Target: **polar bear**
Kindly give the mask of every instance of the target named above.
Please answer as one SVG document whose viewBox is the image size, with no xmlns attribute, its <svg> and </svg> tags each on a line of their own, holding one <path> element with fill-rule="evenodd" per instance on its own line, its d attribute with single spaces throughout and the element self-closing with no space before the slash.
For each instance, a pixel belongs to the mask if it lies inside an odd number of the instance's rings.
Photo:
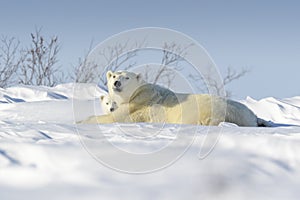
<svg viewBox="0 0 300 200">
<path fill-rule="evenodd" d="M 245 105 L 238 102 L 207 94 L 192 94 L 176 93 L 166 88 L 153 84 L 146 83 L 142 78 L 140 74 L 125 71 L 115 72 L 107 71 L 108 88 L 110 95 L 112 95 L 114 99 L 118 99 L 119 108 L 115 112 L 105 115 L 91 117 L 81 123 L 110 123 L 119 122 L 123 123 L 138 122 L 148 122 L 165 123 L 184 124 L 207 125 L 217 125 L 222 122 L 228 122 L 236 124 L 240 126 L 249 126 L 253 127 L 260 126 L 267 126 L 264 120 L 257 118 L 255 114 L 247 107 Z"/>
<path fill-rule="evenodd" d="M 101 95 L 100 97 L 100 101 L 102 108 L 106 113 L 107 114 L 111 112 L 113 112 L 118 108 L 117 103 L 109 96 L 111 95 L 106 94 L 108 95 Z"/>
<path fill-rule="evenodd" d="M 116 72 L 108 71 L 106 74 L 108 91 L 111 98 L 115 100 L 118 105 L 120 105 L 123 103 L 128 103 L 130 98 L 137 87 L 138 87 L 147 83 L 142 79 L 141 74 L 136 74 L 132 72 L 124 71 L 120 71 Z"/>
</svg>

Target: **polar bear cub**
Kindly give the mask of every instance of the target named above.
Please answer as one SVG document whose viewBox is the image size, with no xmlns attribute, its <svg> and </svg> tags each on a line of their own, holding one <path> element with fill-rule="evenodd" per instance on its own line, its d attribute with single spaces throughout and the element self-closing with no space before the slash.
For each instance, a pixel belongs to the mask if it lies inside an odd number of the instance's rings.
<svg viewBox="0 0 300 200">
<path fill-rule="evenodd" d="M 117 103 L 109 96 L 111 95 L 106 94 L 108 95 L 101 95 L 100 97 L 100 101 L 102 108 L 106 113 L 107 114 L 113 112 L 118 108 Z"/>
</svg>

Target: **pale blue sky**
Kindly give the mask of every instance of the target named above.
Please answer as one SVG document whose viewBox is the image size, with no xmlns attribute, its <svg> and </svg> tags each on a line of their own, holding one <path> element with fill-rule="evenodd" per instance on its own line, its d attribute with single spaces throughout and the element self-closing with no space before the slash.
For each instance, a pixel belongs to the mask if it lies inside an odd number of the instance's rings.
<svg viewBox="0 0 300 200">
<path fill-rule="evenodd" d="M 209 53 L 221 71 L 226 67 L 231 66 L 237 69 L 244 67 L 251 69 L 250 73 L 240 80 L 229 85 L 228 89 L 234 93 L 234 97 L 240 99 L 250 96 L 257 99 L 270 96 L 282 98 L 300 95 L 299 85 L 300 63 L 300 28 L 299 24 L 300 16 L 300 3 L 296 1 L 263 1 L 255 0 L 247 1 L 239 0 L 233 1 L 229 0 L 219 1 L 210 0 L 188 1 L 141 1 L 96 1 L 80 0 L 76 1 L 58 0 L 45 1 L 37 0 L 0 0 L 0 34 L 18 37 L 22 42 L 30 40 L 29 36 L 36 26 L 43 27 L 43 32 L 48 35 L 58 35 L 62 46 L 60 58 L 60 63 L 64 68 L 68 68 L 87 50 L 92 39 L 97 44 L 112 35 L 128 29 L 149 26 L 170 28 L 187 34 L 199 42 Z"/>
</svg>

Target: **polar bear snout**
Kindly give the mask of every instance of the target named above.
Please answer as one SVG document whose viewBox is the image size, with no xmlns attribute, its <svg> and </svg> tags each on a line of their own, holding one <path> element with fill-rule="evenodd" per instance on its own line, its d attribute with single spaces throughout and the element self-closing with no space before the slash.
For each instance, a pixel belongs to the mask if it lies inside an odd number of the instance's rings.
<svg viewBox="0 0 300 200">
<path fill-rule="evenodd" d="M 115 81 L 113 84 L 114 87 L 113 88 L 114 91 L 121 92 L 122 90 L 121 89 L 121 85 L 122 87 L 121 81 Z"/>
<path fill-rule="evenodd" d="M 121 81 L 115 81 L 114 84 L 114 86 L 118 88 L 121 87 Z"/>
</svg>

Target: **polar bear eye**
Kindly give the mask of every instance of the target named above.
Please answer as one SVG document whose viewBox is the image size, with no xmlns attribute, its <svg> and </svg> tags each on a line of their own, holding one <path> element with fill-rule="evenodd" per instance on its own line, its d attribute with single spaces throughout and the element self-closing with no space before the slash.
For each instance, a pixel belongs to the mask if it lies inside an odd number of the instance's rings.
<svg viewBox="0 0 300 200">
<path fill-rule="evenodd" d="M 109 103 L 106 103 L 106 105 L 109 105 Z"/>
<path fill-rule="evenodd" d="M 116 78 L 115 74 L 114 76 L 113 74 L 113 78 Z"/>
</svg>

